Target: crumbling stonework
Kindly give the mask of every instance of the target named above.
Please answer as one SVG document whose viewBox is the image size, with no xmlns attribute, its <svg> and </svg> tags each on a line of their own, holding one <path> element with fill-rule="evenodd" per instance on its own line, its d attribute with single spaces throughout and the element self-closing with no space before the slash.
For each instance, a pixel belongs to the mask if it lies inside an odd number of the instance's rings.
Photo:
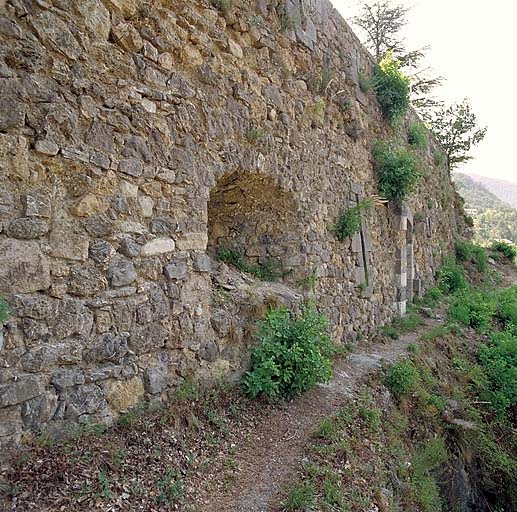
<svg viewBox="0 0 517 512">
<path fill-rule="evenodd" d="M 116 416 L 142 400 L 167 400 L 167 393 L 186 378 L 238 377 L 245 366 L 254 323 L 271 303 L 297 304 L 304 296 L 313 299 L 328 316 L 335 341 L 354 341 L 359 332 L 368 335 L 404 308 L 410 282 L 409 298 L 430 283 L 443 254 L 450 249 L 461 215 L 447 171 L 433 165 L 434 142 L 421 156 L 427 163 L 426 177 L 405 208 L 412 212 L 411 235 L 407 235 L 408 215 L 387 204 L 364 217 L 361 233 L 347 242 L 337 242 L 330 229 L 342 208 L 376 192 L 371 146 L 378 137 L 392 136 L 373 95 L 360 92 L 358 76 L 372 67 L 367 53 L 327 0 L 234 2 L 235 8 L 223 14 L 205 0 L 34 0 L 8 0 L 0 5 L 0 290 L 13 310 L 0 335 L 0 446 L 19 444 L 24 432 L 60 432 L 87 421 L 111 422 Z M 279 284 L 264 284 L 217 261 L 218 248 L 238 245 L 253 264 L 272 257 L 288 275 Z M 305 285 L 314 276 L 314 289 Z"/>
</svg>

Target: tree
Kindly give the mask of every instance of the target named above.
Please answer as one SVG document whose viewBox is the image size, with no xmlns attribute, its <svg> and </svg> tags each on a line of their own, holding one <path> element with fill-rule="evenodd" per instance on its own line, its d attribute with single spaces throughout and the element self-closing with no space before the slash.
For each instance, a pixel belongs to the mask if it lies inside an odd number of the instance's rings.
<svg viewBox="0 0 517 512">
<path fill-rule="evenodd" d="M 453 168 L 464 162 L 473 158 L 468 154 L 472 147 L 480 143 L 484 138 L 488 128 L 479 128 L 476 115 L 473 113 L 472 108 L 467 99 L 464 99 L 462 103 L 452 105 L 447 108 L 443 108 L 435 113 L 430 123 L 431 130 L 441 145 L 448 159 L 449 167 Z"/>
<path fill-rule="evenodd" d="M 371 4 L 367 3 L 363 4 L 359 15 L 353 18 L 354 24 L 360 28 L 365 35 L 365 44 L 371 52 L 378 64 L 390 51 L 396 59 L 400 62 L 400 66 L 411 79 L 411 99 L 413 107 L 418 111 L 424 120 L 429 121 L 432 109 L 443 107 L 443 103 L 431 94 L 431 91 L 443 82 L 443 78 L 431 76 L 429 67 L 422 67 L 422 62 L 429 47 L 408 51 L 400 32 L 408 22 L 406 16 L 410 9 L 401 4 L 395 4 L 390 0 L 382 0 Z"/>
<path fill-rule="evenodd" d="M 365 44 L 372 53 L 377 63 L 380 62 L 385 54 L 390 51 L 397 57 L 405 51 L 404 43 L 399 34 L 401 30 L 407 23 L 406 15 L 410 9 L 400 5 L 393 5 L 390 0 L 385 0 L 371 4 L 364 3 L 362 7 L 359 15 L 353 18 L 353 22 L 365 32 L 366 36 Z"/>
</svg>

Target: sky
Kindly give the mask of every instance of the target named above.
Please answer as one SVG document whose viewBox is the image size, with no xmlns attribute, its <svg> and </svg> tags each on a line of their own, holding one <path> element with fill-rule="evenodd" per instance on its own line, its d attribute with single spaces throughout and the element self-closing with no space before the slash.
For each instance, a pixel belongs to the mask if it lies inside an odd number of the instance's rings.
<svg viewBox="0 0 517 512">
<path fill-rule="evenodd" d="M 517 49 L 517 35 L 515 25 L 517 17 L 517 2 L 513 0 L 493 0 L 489 2 L 478 0 L 393 0 L 412 8 L 408 14 L 408 25 L 403 31 L 408 49 L 415 49 L 430 45 L 426 62 L 440 75 L 448 79 L 436 94 L 448 104 L 460 102 L 463 98 L 468 97 L 481 126 L 489 126 L 485 140 L 471 153 L 476 158 L 457 169 L 462 172 L 478 174 L 517 182 L 517 128 L 517 65 L 515 61 Z M 355 0 L 330 0 L 347 20 L 357 13 L 362 2 Z"/>
</svg>

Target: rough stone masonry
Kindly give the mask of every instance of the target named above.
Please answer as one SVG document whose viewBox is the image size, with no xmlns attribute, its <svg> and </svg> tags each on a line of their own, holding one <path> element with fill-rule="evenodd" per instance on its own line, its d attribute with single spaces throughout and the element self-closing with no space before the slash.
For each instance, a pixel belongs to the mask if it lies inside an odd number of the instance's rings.
<svg viewBox="0 0 517 512">
<path fill-rule="evenodd" d="M 238 378 L 247 364 L 254 323 L 270 304 L 294 304 L 311 297 L 328 317 L 335 341 L 351 342 L 372 332 L 404 309 L 406 301 L 432 283 L 434 272 L 461 226 L 461 207 L 446 170 L 434 165 L 435 142 L 421 154 L 428 168 L 419 188 L 401 210 L 387 204 L 364 216 L 361 231 L 350 241 L 338 242 L 330 229 L 341 210 L 376 192 L 371 146 L 377 138 L 393 136 L 393 130 L 383 119 L 373 93 L 360 92 L 359 75 L 371 71 L 372 61 L 353 33 L 327 0 L 234 0 L 232 10 L 221 11 L 206 0 L 8 0 L 0 3 L 0 291 L 12 310 L 0 333 L 0 446 L 9 448 L 39 430 L 55 436 L 88 421 L 108 423 L 142 400 L 163 401 L 185 379 Z M 237 246 L 251 265 L 274 260 L 284 276 L 280 283 L 264 283 L 216 260 L 218 250 Z"/>
</svg>

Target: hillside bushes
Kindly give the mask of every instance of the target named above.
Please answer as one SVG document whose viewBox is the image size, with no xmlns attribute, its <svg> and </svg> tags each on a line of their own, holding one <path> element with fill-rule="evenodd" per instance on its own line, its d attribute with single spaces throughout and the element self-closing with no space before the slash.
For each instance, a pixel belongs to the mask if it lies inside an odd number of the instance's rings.
<svg viewBox="0 0 517 512">
<path fill-rule="evenodd" d="M 287 309 L 283 308 L 272 309 L 260 324 L 257 336 L 259 343 L 252 351 L 251 369 L 244 375 L 243 384 L 246 394 L 253 398 L 263 395 L 270 399 L 281 398 L 292 398 L 313 387 L 318 383 L 328 381 L 332 375 L 331 356 L 334 352 L 334 348 L 327 334 L 327 320 L 311 305 L 307 305 L 299 315 L 293 317 Z"/>
<path fill-rule="evenodd" d="M 496 241 L 492 243 L 491 249 L 502 255 L 512 262 L 514 262 L 517 258 L 517 247 L 514 245 L 506 242 L 500 241 Z"/>
</svg>

